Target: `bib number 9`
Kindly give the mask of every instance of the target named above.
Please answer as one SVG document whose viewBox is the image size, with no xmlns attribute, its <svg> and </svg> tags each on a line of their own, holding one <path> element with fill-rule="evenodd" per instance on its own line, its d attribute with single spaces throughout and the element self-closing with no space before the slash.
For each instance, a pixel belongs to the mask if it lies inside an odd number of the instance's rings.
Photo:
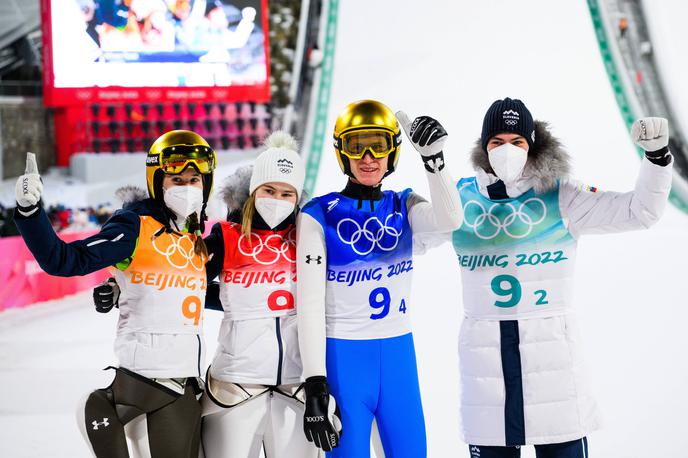
<svg viewBox="0 0 688 458">
<path fill-rule="evenodd" d="M 501 308 L 508 308 L 516 306 L 521 302 L 523 292 L 521 284 L 517 278 L 507 274 L 494 277 L 491 283 L 492 291 L 498 296 L 505 299 L 495 301 L 494 305 Z M 538 297 L 534 305 L 545 305 L 549 303 L 546 299 L 548 293 L 544 290 L 538 290 L 533 293 Z"/>
<path fill-rule="evenodd" d="M 380 312 L 371 314 L 369 319 L 376 320 L 381 319 L 388 315 L 390 306 L 391 300 L 390 294 L 388 289 L 383 287 L 379 287 L 372 290 L 369 296 L 369 302 L 370 306 L 374 309 L 380 309 Z"/>
<path fill-rule="evenodd" d="M 182 313 L 184 317 L 193 320 L 193 325 L 198 326 L 200 319 L 203 307 L 201 300 L 198 296 L 189 296 L 182 302 Z"/>
<path fill-rule="evenodd" d="M 389 314 L 391 302 L 391 296 L 389 290 L 384 287 L 379 287 L 372 290 L 369 296 L 369 304 L 372 309 L 381 310 L 377 313 L 370 314 L 370 319 L 375 320 L 381 319 L 385 317 Z M 399 306 L 399 312 L 406 314 L 406 307 L 405 300 L 402 299 Z"/>
</svg>

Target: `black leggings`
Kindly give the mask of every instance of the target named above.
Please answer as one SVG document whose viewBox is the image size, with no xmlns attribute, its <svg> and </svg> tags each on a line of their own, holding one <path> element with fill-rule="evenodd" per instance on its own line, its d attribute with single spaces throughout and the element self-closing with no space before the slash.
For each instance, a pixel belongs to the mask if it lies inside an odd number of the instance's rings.
<svg viewBox="0 0 688 458">
<path fill-rule="evenodd" d="M 562 443 L 553 444 L 535 445 L 536 458 L 588 458 L 588 452 L 587 437 L 576 440 Z M 519 458 L 521 455 L 521 447 L 482 446 L 469 445 L 470 458 Z"/>
<path fill-rule="evenodd" d="M 193 379 L 186 380 L 184 394 L 180 394 L 138 374 L 119 367 L 112 384 L 108 388 L 96 390 L 88 397 L 85 407 L 85 426 L 92 447 L 97 458 L 129 458 L 124 425 L 140 415 L 146 414 L 149 447 L 152 458 L 197 458 L 199 453 L 201 418 L 201 408 L 196 396 L 201 391 Z"/>
</svg>

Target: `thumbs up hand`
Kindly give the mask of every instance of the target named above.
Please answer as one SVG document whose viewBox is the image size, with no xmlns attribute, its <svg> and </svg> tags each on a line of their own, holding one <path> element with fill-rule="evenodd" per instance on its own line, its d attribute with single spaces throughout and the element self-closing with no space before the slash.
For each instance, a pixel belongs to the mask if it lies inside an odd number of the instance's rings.
<svg viewBox="0 0 688 458">
<path fill-rule="evenodd" d="M 437 120 L 428 116 L 422 116 L 415 118 L 412 123 L 406 112 L 398 111 L 396 114 L 397 118 L 415 149 L 424 157 L 432 156 L 442 152 L 444 144 L 447 138 L 447 132 Z"/>
<path fill-rule="evenodd" d="M 413 146 L 420 154 L 426 170 L 431 173 L 436 173 L 442 170 L 445 164 L 443 154 L 444 144 L 448 137 L 447 133 L 443 126 L 438 121 L 431 117 L 427 116 L 416 117 L 412 123 L 406 113 L 402 111 L 398 111 L 396 115 L 399 122 L 403 128 Z"/>
<path fill-rule="evenodd" d="M 18 178 L 15 189 L 17 204 L 21 207 L 32 207 L 37 205 L 40 200 L 43 189 L 42 181 L 39 174 L 35 156 L 33 153 L 27 153 L 25 173 Z"/>
</svg>

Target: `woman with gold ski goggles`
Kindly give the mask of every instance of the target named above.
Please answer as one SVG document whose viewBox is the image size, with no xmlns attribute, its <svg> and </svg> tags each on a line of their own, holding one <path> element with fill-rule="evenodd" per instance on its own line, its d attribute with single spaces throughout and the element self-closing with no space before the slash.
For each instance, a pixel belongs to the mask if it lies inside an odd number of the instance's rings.
<svg viewBox="0 0 688 458">
<path fill-rule="evenodd" d="M 216 155 L 211 147 L 200 145 L 175 145 L 164 149 L 156 155 L 149 155 L 148 159 L 153 160 L 157 159 L 161 170 L 166 174 L 178 174 L 183 172 L 186 168 L 190 166 L 196 169 L 200 174 L 209 174 L 215 169 L 216 163 Z"/>
</svg>

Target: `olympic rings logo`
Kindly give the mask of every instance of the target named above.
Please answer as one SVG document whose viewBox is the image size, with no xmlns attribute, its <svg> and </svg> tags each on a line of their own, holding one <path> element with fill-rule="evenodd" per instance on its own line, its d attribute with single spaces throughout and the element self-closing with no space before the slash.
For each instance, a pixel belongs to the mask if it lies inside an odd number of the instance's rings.
<svg viewBox="0 0 688 458">
<path fill-rule="evenodd" d="M 398 218 L 402 222 L 402 214 L 398 212 L 394 212 L 385 218 L 384 223 L 375 216 L 368 218 L 362 226 L 358 222 L 351 218 L 345 218 L 339 221 L 336 228 L 339 239 L 344 243 L 351 246 L 354 252 L 362 256 L 364 256 L 372 252 L 376 247 L 384 251 L 390 251 L 396 248 L 402 233 L 401 224 L 399 224 L 399 229 L 389 222 L 393 218 Z M 352 229 L 342 231 L 342 226 L 346 224 L 353 227 L 353 231 Z"/>
<path fill-rule="evenodd" d="M 169 264 L 178 269 L 185 269 L 190 265 L 196 270 L 200 272 L 204 269 L 204 263 L 202 257 L 195 254 L 194 247 L 194 243 L 191 238 L 184 236 L 176 236 L 169 234 L 166 234 L 152 239 L 152 245 L 156 252 L 166 257 Z M 157 245 L 164 239 L 168 243 L 166 248 L 162 249 Z"/>
<path fill-rule="evenodd" d="M 279 234 L 274 233 L 263 239 L 253 231 L 248 238 L 242 234 L 238 241 L 237 246 L 240 253 L 247 257 L 251 257 L 258 263 L 262 265 L 270 265 L 275 264 L 281 257 L 291 263 L 296 263 L 295 249 L 296 243 L 295 229 L 291 229 L 284 238 Z"/>
<path fill-rule="evenodd" d="M 483 204 L 475 200 L 468 201 L 464 206 L 464 224 L 473 229 L 474 234 L 481 239 L 486 240 L 494 239 L 503 231 L 508 236 L 515 239 L 520 239 L 528 236 L 537 225 L 543 222 L 547 214 L 546 204 L 540 198 L 532 197 L 520 204 L 518 210 L 513 203 L 494 203 L 487 211 Z M 470 211 L 471 206 L 476 210 Z"/>
</svg>

